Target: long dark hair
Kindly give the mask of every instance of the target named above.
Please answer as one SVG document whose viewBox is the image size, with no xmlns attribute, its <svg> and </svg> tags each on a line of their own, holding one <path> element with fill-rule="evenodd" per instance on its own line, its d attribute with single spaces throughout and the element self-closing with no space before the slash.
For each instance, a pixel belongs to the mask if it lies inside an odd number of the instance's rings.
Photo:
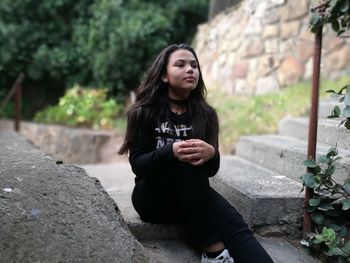
<svg viewBox="0 0 350 263">
<path fill-rule="evenodd" d="M 173 44 L 162 50 L 146 73 L 145 77 L 142 81 L 138 88 L 134 104 L 131 107 L 127 114 L 127 120 L 128 124 L 124 142 L 118 152 L 119 154 L 123 154 L 127 152 L 134 141 L 138 138 L 143 139 L 146 135 L 141 128 L 150 123 L 157 123 L 162 118 L 167 118 L 168 100 L 168 85 L 162 81 L 162 77 L 167 73 L 166 70 L 170 55 L 176 50 L 183 49 L 190 51 L 194 56 L 197 62 L 199 73 L 199 78 L 197 86 L 190 93 L 188 100 L 188 108 L 193 130 L 192 137 L 204 140 L 218 149 L 218 122 L 216 112 L 205 100 L 207 92 L 203 79 L 197 56 L 194 50 L 186 44 Z"/>
</svg>

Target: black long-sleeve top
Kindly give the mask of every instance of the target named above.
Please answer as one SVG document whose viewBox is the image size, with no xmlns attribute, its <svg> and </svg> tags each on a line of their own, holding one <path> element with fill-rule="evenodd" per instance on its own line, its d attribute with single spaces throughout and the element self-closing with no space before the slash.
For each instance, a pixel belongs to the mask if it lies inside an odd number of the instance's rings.
<svg viewBox="0 0 350 263">
<path fill-rule="evenodd" d="M 177 141 L 187 140 L 192 138 L 192 127 L 188 112 L 179 115 L 169 111 L 169 121 L 162 121 L 158 123 L 150 122 L 146 122 L 136 129 L 140 129 L 145 136 L 141 138 L 137 138 L 135 142 L 131 145 L 129 155 L 129 161 L 133 171 L 136 176 L 135 181 L 136 182 L 149 174 L 158 173 L 164 171 L 175 161 L 176 161 L 173 152 L 173 143 Z M 208 172 L 208 176 L 211 177 L 217 173 L 220 163 L 220 155 L 217 149 L 215 156 L 203 164 L 206 168 Z"/>
</svg>

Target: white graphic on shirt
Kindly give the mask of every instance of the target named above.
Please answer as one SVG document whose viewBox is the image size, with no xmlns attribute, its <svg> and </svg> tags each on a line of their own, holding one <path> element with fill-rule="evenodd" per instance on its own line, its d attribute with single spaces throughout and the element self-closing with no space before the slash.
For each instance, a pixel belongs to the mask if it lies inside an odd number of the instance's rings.
<svg viewBox="0 0 350 263">
<path fill-rule="evenodd" d="M 190 134 L 191 136 L 192 126 L 181 124 L 177 124 L 173 125 L 168 122 L 163 122 L 159 124 L 159 126 L 155 128 L 156 134 L 156 147 L 157 149 L 162 147 L 172 142 L 176 142 L 185 140 L 189 139 Z"/>
</svg>

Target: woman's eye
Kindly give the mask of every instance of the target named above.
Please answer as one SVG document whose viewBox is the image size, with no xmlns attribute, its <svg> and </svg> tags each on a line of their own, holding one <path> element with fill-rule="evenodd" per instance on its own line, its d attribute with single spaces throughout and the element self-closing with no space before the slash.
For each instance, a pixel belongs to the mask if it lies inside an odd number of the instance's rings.
<svg viewBox="0 0 350 263">
<path fill-rule="evenodd" d="M 192 68 L 197 68 L 198 67 L 197 64 L 192 64 L 192 66 L 191 64 Z"/>
</svg>

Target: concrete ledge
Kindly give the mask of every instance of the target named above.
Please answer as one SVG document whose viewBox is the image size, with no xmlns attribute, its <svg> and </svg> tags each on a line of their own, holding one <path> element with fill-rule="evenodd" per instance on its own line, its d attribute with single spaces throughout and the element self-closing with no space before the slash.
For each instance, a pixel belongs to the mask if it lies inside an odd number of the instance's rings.
<svg viewBox="0 0 350 263">
<path fill-rule="evenodd" d="M 71 128 L 58 125 L 47 125 L 31 122 L 25 122 L 21 122 L 20 134 L 32 143 L 42 151 L 52 156 L 69 164 L 84 164 L 102 162 L 109 162 L 126 158 L 117 154 L 119 144 L 120 146 L 124 135 L 115 133 L 110 131 L 97 131 L 90 129 L 85 129 Z M 12 120 L 0 120 L 0 130 L 13 130 L 14 124 Z"/>
<path fill-rule="evenodd" d="M 117 205 L 107 194 L 97 179 L 89 177 L 82 168 L 58 164 L 48 156 L 40 152 L 15 133 L 1 131 L 0 136 L 0 234 L 1 238 L 0 253 L 2 262 L 143 262 L 148 262 L 148 257 L 143 247 L 130 232 L 118 209 Z"/>
<path fill-rule="evenodd" d="M 261 136 L 245 136 L 241 137 L 238 143 L 236 152 L 237 156 L 244 158 L 254 163 L 271 170 L 279 174 L 284 175 L 294 180 L 299 181 L 301 176 L 305 173 L 306 169 L 302 162 L 307 158 L 306 150 L 307 152 L 307 142 L 305 141 L 289 137 L 276 135 L 265 135 Z M 339 150 L 339 155 L 343 157 L 341 160 L 337 161 L 336 165 L 337 169 L 333 176 L 338 182 L 342 182 L 348 178 L 350 174 L 350 151 L 344 150 Z M 329 146 L 317 144 L 317 153 L 316 158 L 321 154 L 327 153 Z"/>
<path fill-rule="evenodd" d="M 259 234 L 267 236 L 288 236 L 296 238 L 300 235 L 301 220 L 302 212 L 302 204 L 303 198 L 300 192 L 302 185 L 288 178 L 257 166 L 247 161 L 237 157 L 231 156 L 224 156 L 221 161 L 221 167 L 217 175 L 210 179 L 212 186 L 226 198 L 242 215 L 246 222 Z"/>
<path fill-rule="evenodd" d="M 190 236 L 189 231 L 183 226 L 176 224 L 155 224 L 149 223 L 142 221 L 132 205 L 131 199 L 132 191 L 132 186 L 128 189 L 120 189 L 116 191 L 108 191 L 109 195 L 118 203 L 118 207 L 120 207 L 121 213 L 127 224 L 130 231 L 134 234 L 137 239 L 141 241 L 154 240 L 176 240 L 185 239 Z"/>
<path fill-rule="evenodd" d="M 329 98 L 321 100 L 319 102 L 318 117 L 321 118 L 327 118 L 331 113 L 335 106 L 339 106 L 342 110 L 344 107 L 344 103 L 340 103 L 336 100 L 330 99 L 332 98 Z"/>
<path fill-rule="evenodd" d="M 338 148 L 342 148 L 350 151 L 350 130 L 348 130 L 344 127 L 338 127 L 340 123 L 340 120 L 328 119 L 319 119 L 318 124 L 317 141 L 321 143 L 333 146 L 337 145 Z M 279 134 L 281 135 L 288 136 L 303 140 L 307 140 L 308 134 L 309 118 L 299 118 L 285 117 L 279 124 Z"/>
</svg>

